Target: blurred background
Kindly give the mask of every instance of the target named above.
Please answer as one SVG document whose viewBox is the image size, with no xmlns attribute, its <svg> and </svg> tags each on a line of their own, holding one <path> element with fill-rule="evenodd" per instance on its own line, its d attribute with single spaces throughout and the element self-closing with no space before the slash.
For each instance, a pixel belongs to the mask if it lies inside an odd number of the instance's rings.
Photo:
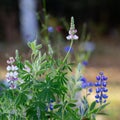
<svg viewBox="0 0 120 120">
<path fill-rule="evenodd" d="M 119 95 L 120 85 L 120 52 L 119 54 L 120 48 L 120 0 L 99 0 L 101 1 L 93 0 L 35 0 L 0 0 L 0 78 L 1 80 L 5 79 L 6 69 L 5 70 L 6 64 L 6 59 L 10 56 L 14 56 L 15 49 L 19 49 L 22 53 L 27 54 L 28 50 L 26 47 L 27 42 L 37 39 L 39 43 L 45 44 L 49 41 L 44 42 L 44 38 L 46 34 L 45 30 L 47 30 L 48 35 L 53 29 L 57 31 L 52 35 L 50 35 L 50 40 L 54 46 L 58 46 L 57 42 L 54 37 L 61 40 L 59 45 L 68 44 L 65 39 L 66 34 L 67 36 L 67 31 L 69 27 L 70 17 L 74 15 L 76 26 L 78 29 L 78 36 L 81 36 L 82 31 L 85 25 L 86 30 L 86 34 L 90 34 L 90 42 L 94 43 L 95 47 L 94 51 L 89 58 L 88 65 L 84 73 L 86 77 L 90 80 L 95 81 L 95 78 L 99 71 L 103 71 L 109 78 L 109 100 L 110 104 L 107 109 L 109 116 L 97 119 L 104 120 L 119 120 L 120 118 L 119 114 L 120 108 L 120 99 Z M 76 43 L 74 47 L 80 47 Z M 77 43 L 81 44 L 79 41 Z M 46 40 L 49 38 L 45 38 Z"/>
</svg>

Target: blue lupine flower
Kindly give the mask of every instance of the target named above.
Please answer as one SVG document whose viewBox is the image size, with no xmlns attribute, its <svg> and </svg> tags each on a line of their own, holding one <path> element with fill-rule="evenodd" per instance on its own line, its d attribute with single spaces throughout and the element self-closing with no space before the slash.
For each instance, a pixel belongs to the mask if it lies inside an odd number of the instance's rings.
<svg viewBox="0 0 120 120">
<path fill-rule="evenodd" d="M 96 103 L 99 103 L 99 100 L 96 100 Z"/>
<path fill-rule="evenodd" d="M 105 99 L 107 99 L 109 97 L 105 94 L 104 94 L 101 96 Z"/>
<path fill-rule="evenodd" d="M 91 89 L 93 88 L 90 88 L 88 90 L 90 94 L 93 90 Z"/>
<path fill-rule="evenodd" d="M 100 93 L 101 91 L 101 89 L 100 88 L 96 88 L 96 93 Z"/>
<path fill-rule="evenodd" d="M 101 104 L 106 102 L 107 97 L 108 98 L 107 94 L 104 93 L 108 92 L 108 89 L 106 88 L 107 84 L 107 82 L 106 82 L 108 78 L 106 76 L 105 77 L 103 72 L 102 71 L 101 73 L 100 71 L 99 76 L 96 77 L 97 82 L 95 82 L 96 89 L 96 93 L 95 98 L 97 99 L 96 102 Z"/>
<path fill-rule="evenodd" d="M 86 60 L 82 61 L 82 65 L 85 66 L 89 65 L 88 64 L 88 61 L 84 61 Z"/>
<path fill-rule="evenodd" d="M 53 104 L 51 102 L 49 105 L 50 110 L 52 111 L 53 109 Z"/>
<path fill-rule="evenodd" d="M 54 100 L 52 99 L 50 99 L 50 101 L 46 107 L 46 111 L 50 110 L 51 112 L 54 108 L 54 105 L 53 104 Z"/>
<path fill-rule="evenodd" d="M 65 46 L 64 49 L 65 52 L 68 52 L 70 49 L 70 52 L 73 52 L 73 48 L 69 46 Z"/>
<path fill-rule="evenodd" d="M 101 82 L 95 82 L 95 85 L 96 87 L 101 86 Z"/>
<path fill-rule="evenodd" d="M 53 31 L 54 33 L 54 28 L 51 26 L 48 27 L 48 32 L 52 33 Z"/>
<path fill-rule="evenodd" d="M 107 86 L 107 82 L 103 82 L 102 86 L 103 85 L 105 88 Z"/>
<path fill-rule="evenodd" d="M 95 97 L 96 98 L 98 99 L 99 98 L 99 94 L 96 94 Z"/>
<path fill-rule="evenodd" d="M 81 88 L 85 89 L 88 88 L 88 93 L 89 91 L 88 96 L 89 94 L 90 93 L 92 92 L 92 87 L 95 85 L 91 82 L 88 82 L 86 78 L 85 77 L 81 77 L 83 78 L 80 78 L 81 84 Z"/>
<path fill-rule="evenodd" d="M 100 80 L 100 76 L 96 76 L 96 80 Z"/>
<path fill-rule="evenodd" d="M 81 80 L 79 81 L 86 82 L 87 82 L 87 79 L 84 77 L 83 77 L 79 79 Z"/>
<path fill-rule="evenodd" d="M 103 88 L 103 92 L 108 92 L 108 89 L 107 88 Z"/>
</svg>

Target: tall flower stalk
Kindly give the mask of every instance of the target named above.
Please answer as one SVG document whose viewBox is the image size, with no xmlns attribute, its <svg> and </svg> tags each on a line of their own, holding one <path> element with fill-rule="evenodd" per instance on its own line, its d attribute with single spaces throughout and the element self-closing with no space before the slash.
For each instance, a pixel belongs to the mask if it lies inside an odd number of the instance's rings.
<svg viewBox="0 0 120 120">
<path fill-rule="evenodd" d="M 95 83 L 96 89 L 96 97 L 95 95 L 96 101 L 98 104 L 99 102 L 101 106 L 103 103 L 106 103 L 106 100 L 108 97 L 106 93 L 108 92 L 108 89 L 106 88 L 107 84 L 107 79 L 108 79 L 105 75 L 104 77 L 104 73 L 102 71 L 101 73 L 100 71 L 99 76 L 96 77 L 97 82 Z"/>
<path fill-rule="evenodd" d="M 74 40 L 78 40 L 79 37 L 76 35 L 77 31 L 75 28 L 74 19 L 74 17 L 71 17 L 71 21 L 70 26 L 69 34 L 66 38 L 67 40 L 71 40 L 71 41 L 68 52 L 67 53 L 63 61 L 63 63 L 66 61 L 71 50 L 73 43 Z"/>
<path fill-rule="evenodd" d="M 18 68 L 15 64 L 14 66 L 15 59 L 12 57 L 10 57 L 8 61 L 7 59 L 7 64 L 8 64 L 7 68 L 6 68 L 8 72 L 7 71 L 6 78 L 10 88 L 13 89 L 17 88 L 16 87 L 16 82 L 18 79 L 18 71 L 17 73 Z"/>
</svg>

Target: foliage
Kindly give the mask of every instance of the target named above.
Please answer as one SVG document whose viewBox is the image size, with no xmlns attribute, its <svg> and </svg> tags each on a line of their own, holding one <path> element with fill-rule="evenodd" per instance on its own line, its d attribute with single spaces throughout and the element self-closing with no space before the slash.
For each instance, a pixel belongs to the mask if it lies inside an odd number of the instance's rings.
<svg viewBox="0 0 120 120">
<path fill-rule="evenodd" d="M 15 60 L 11 58 L 6 62 L 9 63 L 9 67 L 7 67 L 8 72 L 7 76 L 7 80 L 13 82 L 9 82 L 7 83 L 11 86 L 6 88 L 6 86 L 2 85 L 0 85 L 2 89 L 0 95 L 0 119 L 3 120 L 94 120 L 96 119 L 96 115 L 100 113 L 108 104 L 109 103 L 100 104 L 100 106 L 97 106 L 95 101 L 94 101 L 90 104 L 88 103 L 87 96 L 80 96 L 80 98 L 76 98 L 76 93 L 80 93 L 83 89 L 81 85 L 83 83 L 80 81 L 82 75 L 80 74 L 81 68 L 79 64 L 78 67 L 78 71 L 80 75 L 79 75 L 75 79 L 73 75 L 70 79 L 69 74 L 72 70 L 72 64 L 67 61 L 70 52 L 70 48 L 68 51 L 64 59 L 59 58 L 59 59 L 54 58 L 52 49 L 50 45 L 48 45 L 48 53 L 42 53 L 41 51 L 42 45 L 37 45 L 36 40 L 34 41 L 28 44 L 28 45 L 32 52 L 31 53 L 31 59 L 29 60 L 22 61 L 22 59 L 17 50 Z M 70 47 L 72 47 L 73 40 L 76 39 L 76 32 L 74 24 L 74 20 L 72 17 L 71 21 L 71 25 L 70 29 L 69 34 L 68 36 L 72 36 L 71 38 L 71 42 Z M 80 99 L 80 105 L 77 105 L 77 103 Z M 14 71 L 18 73 L 18 74 L 13 75 Z"/>
</svg>

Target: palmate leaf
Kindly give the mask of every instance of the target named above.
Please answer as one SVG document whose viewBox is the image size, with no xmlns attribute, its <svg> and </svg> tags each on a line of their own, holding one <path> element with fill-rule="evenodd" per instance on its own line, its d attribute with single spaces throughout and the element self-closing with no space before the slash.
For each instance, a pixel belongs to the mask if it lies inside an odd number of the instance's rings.
<svg viewBox="0 0 120 120">
<path fill-rule="evenodd" d="M 59 97 L 64 94 L 65 91 L 66 93 L 66 89 L 63 87 L 60 88 L 59 84 L 56 82 L 54 82 L 51 80 L 47 81 L 41 82 L 39 84 L 35 85 L 35 89 L 39 90 L 37 94 L 38 94 L 38 95 L 41 100 L 48 101 L 48 103 L 51 99 L 55 100 L 55 96 L 59 96 Z"/>
<path fill-rule="evenodd" d="M 9 120 L 7 116 L 9 115 L 6 113 L 2 113 L 4 114 L 0 113 L 0 120 Z"/>
<path fill-rule="evenodd" d="M 60 71 L 59 70 L 54 78 L 54 80 L 58 82 L 60 84 L 58 85 L 63 85 L 67 84 L 68 79 L 65 77 L 67 73 L 65 71 L 65 73 Z"/>
<path fill-rule="evenodd" d="M 27 118 L 31 120 L 31 119 L 36 120 L 38 120 L 38 115 L 37 114 L 40 114 L 40 120 L 48 120 L 47 115 L 46 117 L 47 110 L 46 109 L 46 105 L 44 101 L 40 101 L 40 99 L 36 99 L 33 101 L 31 101 L 26 112 L 27 116 Z M 39 111 L 37 111 L 37 108 L 39 108 Z M 38 113 L 38 112 L 39 112 L 40 113 Z"/>
<path fill-rule="evenodd" d="M 65 109 L 64 118 L 66 120 L 80 120 L 80 115 L 78 115 L 78 111 L 74 110 L 76 109 L 72 107 L 74 106 L 71 107 L 70 104 L 68 104 Z"/>
<path fill-rule="evenodd" d="M 39 98 L 40 99 L 44 101 L 48 101 L 49 103 L 50 99 L 55 99 L 55 93 L 54 89 L 55 89 L 53 86 L 54 83 L 52 83 L 49 81 L 43 81 L 45 82 L 41 82 L 34 85 L 34 89 L 37 90 L 37 93 L 36 93 Z M 56 91 L 57 91 L 57 90 L 56 89 Z"/>
<path fill-rule="evenodd" d="M 43 97 L 41 99 L 49 102 L 51 99 L 55 100 L 55 95 L 51 88 L 47 88 L 49 89 L 45 89 L 38 94 L 41 96 Z"/>
<path fill-rule="evenodd" d="M 17 97 L 16 95 L 15 104 L 15 105 L 24 104 L 22 105 L 26 104 L 26 102 L 28 98 L 26 94 L 22 93 L 20 93 L 20 95 L 19 93 Z"/>
<path fill-rule="evenodd" d="M 72 103 L 72 100 L 71 102 L 65 101 L 62 103 L 60 103 L 54 106 L 56 118 L 62 118 L 60 120 L 62 119 L 63 120 L 80 120 L 80 115 L 78 113 L 78 108 L 76 108 L 76 104 Z M 57 119 L 55 120 L 59 120 L 60 119 Z"/>
<path fill-rule="evenodd" d="M 27 72 L 28 71 L 22 70 L 20 70 L 19 73 L 19 78 L 20 78 L 25 81 L 31 81 L 29 80 L 33 79 L 33 75 L 32 74 Z"/>
<path fill-rule="evenodd" d="M 7 89 L 4 91 L 3 98 L 5 98 L 7 101 L 7 99 L 10 100 L 14 100 L 15 96 L 14 95 L 18 93 L 17 90 Z"/>
<path fill-rule="evenodd" d="M 28 47 L 32 49 L 33 53 L 34 52 L 37 50 L 41 49 L 42 47 L 42 45 L 41 44 L 37 45 L 37 41 L 35 39 L 33 42 L 29 42 L 28 45 Z"/>
</svg>

